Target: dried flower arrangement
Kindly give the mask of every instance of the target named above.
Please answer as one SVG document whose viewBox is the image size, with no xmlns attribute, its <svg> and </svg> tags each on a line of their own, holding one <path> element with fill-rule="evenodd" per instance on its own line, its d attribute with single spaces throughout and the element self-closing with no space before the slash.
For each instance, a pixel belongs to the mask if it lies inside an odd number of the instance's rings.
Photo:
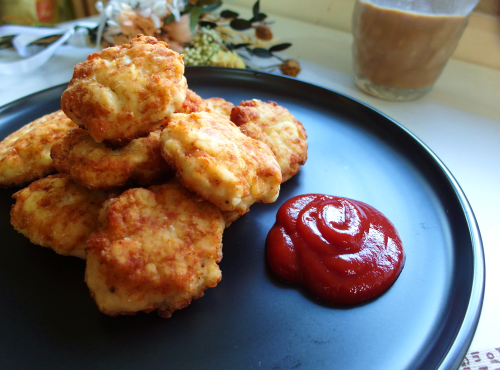
<svg viewBox="0 0 500 370">
<path fill-rule="evenodd" d="M 220 66 L 236 68 L 244 68 L 248 67 L 262 69 L 269 71 L 279 68 L 283 74 L 295 77 L 300 71 L 300 64 L 294 59 L 283 60 L 277 53 L 290 47 L 291 43 L 280 43 L 275 39 L 270 26 L 274 22 L 268 22 L 266 14 L 260 12 L 260 1 L 257 0 L 253 7 L 253 18 L 243 20 L 237 12 L 229 10 L 217 11 L 222 5 L 222 1 L 216 0 L 109 0 L 105 6 L 100 0 L 95 4 L 101 15 L 101 21 L 96 39 L 106 46 L 127 43 L 138 34 L 153 36 L 168 43 L 172 49 L 184 54 L 185 65 L 212 66 Z M 252 62 L 254 57 L 279 60 L 278 64 L 261 67 Z"/>
</svg>

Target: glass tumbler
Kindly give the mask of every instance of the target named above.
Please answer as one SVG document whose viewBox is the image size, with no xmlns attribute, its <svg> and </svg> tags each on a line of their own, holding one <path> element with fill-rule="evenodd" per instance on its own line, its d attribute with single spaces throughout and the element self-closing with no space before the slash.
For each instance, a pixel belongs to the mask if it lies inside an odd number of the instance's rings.
<svg viewBox="0 0 500 370">
<path fill-rule="evenodd" d="M 420 98 L 430 91 L 444 68 L 449 58 L 455 49 L 466 26 L 471 12 L 479 0 L 356 0 L 353 18 L 353 56 L 355 83 L 364 92 L 378 98 L 394 101 L 406 101 Z"/>
</svg>

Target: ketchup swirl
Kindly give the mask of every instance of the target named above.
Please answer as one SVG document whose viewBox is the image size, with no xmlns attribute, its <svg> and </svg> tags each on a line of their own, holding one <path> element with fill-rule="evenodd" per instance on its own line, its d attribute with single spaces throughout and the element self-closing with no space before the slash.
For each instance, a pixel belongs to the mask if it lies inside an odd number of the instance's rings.
<svg viewBox="0 0 500 370">
<path fill-rule="evenodd" d="M 294 197 L 285 202 L 278 211 L 275 224 L 268 234 L 266 244 L 266 251 L 268 263 L 273 273 L 286 282 L 305 286 L 317 297 L 332 304 L 349 305 L 358 304 L 377 297 L 383 293 L 395 282 L 403 267 L 405 258 L 401 240 L 393 224 L 380 212 L 368 204 L 355 200 L 320 194 L 308 194 Z"/>
</svg>

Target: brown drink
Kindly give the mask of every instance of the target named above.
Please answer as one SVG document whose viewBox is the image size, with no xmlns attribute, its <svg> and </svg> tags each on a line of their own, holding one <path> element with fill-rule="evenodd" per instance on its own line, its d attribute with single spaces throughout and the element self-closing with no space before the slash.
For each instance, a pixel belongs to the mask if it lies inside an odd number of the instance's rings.
<svg viewBox="0 0 500 370">
<path fill-rule="evenodd" d="M 364 91 L 377 97 L 389 100 L 409 100 L 416 99 L 426 94 L 432 87 L 456 47 L 468 21 L 468 15 L 442 15 L 418 13 L 378 6 L 364 1 L 358 0 L 354 11 L 353 26 L 354 42 L 353 46 L 354 68 L 356 84 Z"/>
</svg>

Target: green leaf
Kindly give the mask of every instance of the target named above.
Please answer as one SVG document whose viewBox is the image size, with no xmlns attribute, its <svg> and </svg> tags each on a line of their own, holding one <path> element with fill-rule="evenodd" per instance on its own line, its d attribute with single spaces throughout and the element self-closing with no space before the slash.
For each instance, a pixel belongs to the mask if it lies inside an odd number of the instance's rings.
<svg viewBox="0 0 500 370">
<path fill-rule="evenodd" d="M 170 13 L 168 16 L 163 19 L 164 24 L 166 24 L 171 23 L 175 21 L 175 17 L 173 13 Z"/>
<path fill-rule="evenodd" d="M 244 48 L 249 49 L 246 47 L 252 44 L 248 43 L 234 44 L 230 42 L 226 45 L 229 50 L 232 51 Z"/>
<path fill-rule="evenodd" d="M 245 30 L 249 29 L 252 27 L 252 23 L 249 21 L 244 19 L 236 18 L 238 19 L 233 19 L 230 23 L 230 27 L 236 30 L 242 31 Z"/>
<path fill-rule="evenodd" d="M 272 52 L 277 52 L 282 51 L 288 48 L 293 45 L 290 43 L 281 43 L 283 44 L 278 44 L 271 47 L 269 50 L 272 54 Z"/>
<path fill-rule="evenodd" d="M 209 28 L 209 29 L 213 29 L 217 27 L 217 24 L 213 22 L 207 21 L 200 21 L 199 24 L 200 27 Z"/>
<path fill-rule="evenodd" d="M 181 16 L 182 15 L 190 13 L 195 6 L 196 5 L 193 5 L 189 3 L 185 6 L 184 10 L 181 12 Z"/>
<path fill-rule="evenodd" d="M 258 19 L 259 18 L 260 6 L 260 0 L 257 0 L 253 7 L 253 17 L 254 19 Z"/>
<path fill-rule="evenodd" d="M 250 45 L 252 44 L 248 43 L 240 43 L 242 44 L 238 44 L 234 45 L 234 49 L 238 49 L 245 48 Z"/>
<path fill-rule="evenodd" d="M 220 0 L 198 0 L 196 4 L 196 6 L 200 7 L 212 5 L 216 3 L 221 2 Z"/>
<path fill-rule="evenodd" d="M 204 8 L 199 6 L 195 6 L 191 12 L 190 23 L 190 30 L 193 34 L 194 33 L 200 16 L 203 12 L 203 10 Z"/>
<path fill-rule="evenodd" d="M 205 6 L 204 8 L 204 12 L 212 12 L 219 8 L 222 4 L 222 1 L 217 1 L 216 3 L 209 5 Z"/>
<path fill-rule="evenodd" d="M 272 58 L 273 56 L 271 53 L 271 52 L 264 48 L 255 48 L 252 50 L 252 54 L 258 57 L 265 58 Z"/>
<path fill-rule="evenodd" d="M 234 19 L 238 18 L 239 14 L 230 10 L 225 10 L 220 13 L 220 15 L 221 17 L 230 19 Z"/>
<path fill-rule="evenodd" d="M 262 22 L 266 17 L 267 19 L 267 15 L 263 13 L 259 13 L 257 18 L 254 17 L 249 20 L 249 21 L 253 23 L 254 22 Z"/>
</svg>

